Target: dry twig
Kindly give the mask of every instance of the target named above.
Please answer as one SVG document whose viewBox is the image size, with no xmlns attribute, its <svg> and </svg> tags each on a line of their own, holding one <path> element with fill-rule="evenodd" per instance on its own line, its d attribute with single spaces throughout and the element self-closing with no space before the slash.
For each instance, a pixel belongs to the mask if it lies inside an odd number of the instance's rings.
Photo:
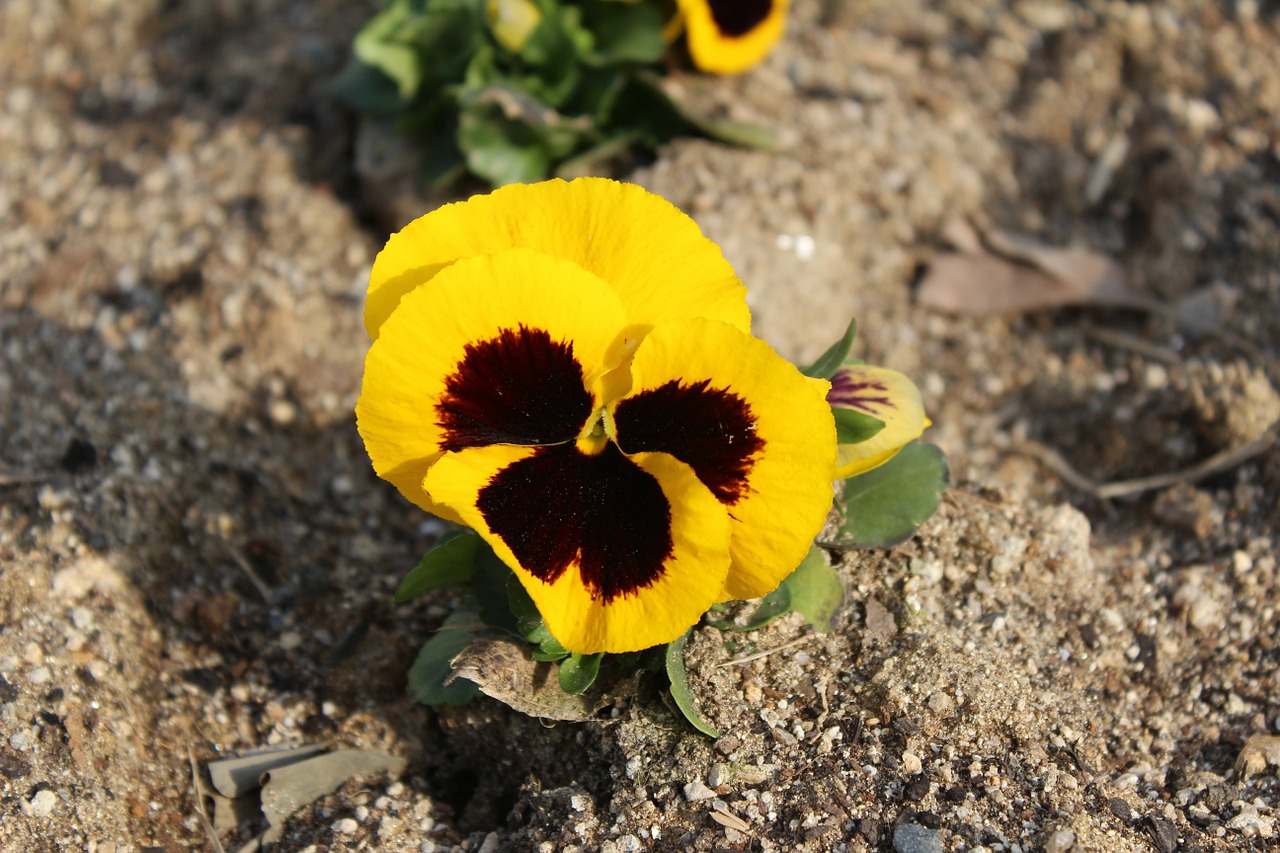
<svg viewBox="0 0 1280 853">
<path fill-rule="evenodd" d="M 767 650 L 760 651 L 741 657 L 718 663 L 717 669 L 750 662 L 770 656 L 778 652 L 804 644 L 813 639 L 816 635 L 810 634 Z"/>
<path fill-rule="evenodd" d="M 1099 483 L 1078 471 L 1056 450 L 1034 440 L 1025 440 L 1015 445 L 1013 449 L 1039 460 L 1072 487 L 1102 500 L 1131 496 L 1181 483 L 1192 483 L 1232 469 L 1261 454 L 1271 447 L 1280 428 L 1280 423 L 1274 423 L 1255 440 L 1245 444 L 1223 450 L 1190 467 L 1170 472 L 1127 480 Z"/>
</svg>

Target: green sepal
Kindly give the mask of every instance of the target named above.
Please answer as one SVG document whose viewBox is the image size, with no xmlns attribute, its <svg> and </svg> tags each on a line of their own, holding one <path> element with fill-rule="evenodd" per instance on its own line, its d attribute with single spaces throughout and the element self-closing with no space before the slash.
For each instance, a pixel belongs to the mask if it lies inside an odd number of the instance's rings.
<svg viewBox="0 0 1280 853">
<path fill-rule="evenodd" d="M 909 539 L 918 527 L 937 510 L 943 493 L 949 485 L 950 475 L 946 459 L 938 447 L 913 440 L 885 464 L 845 481 L 836 503 L 844 519 L 837 531 L 836 538 L 820 543 L 831 548 L 876 548 L 891 547 Z"/>
<path fill-rule="evenodd" d="M 838 444 L 857 444 L 870 439 L 884 429 L 885 422 L 858 410 L 841 406 L 832 406 L 831 410 L 836 424 L 837 440 Z"/>
<path fill-rule="evenodd" d="M 452 674 L 451 661 L 487 628 L 474 611 L 458 610 L 449 616 L 438 631 L 423 645 L 408 675 L 408 689 L 411 696 L 419 702 L 429 705 L 462 705 L 474 699 L 480 692 L 479 687 L 468 679 L 458 678 L 446 684 Z"/>
<path fill-rule="evenodd" d="M 559 668 L 559 680 L 561 688 L 568 694 L 577 695 L 586 691 L 596 681 L 604 652 L 586 655 L 572 653 L 566 658 L 561 661 Z"/>
<path fill-rule="evenodd" d="M 568 657 L 571 653 L 560 644 L 554 637 L 550 638 L 540 643 L 536 649 L 532 652 L 532 657 L 536 660 L 540 661 L 553 662 L 562 660 Z"/>
<path fill-rule="evenodd" d="M 478 534 L 471 531 L 446 533 L 438 542 L 404 578 L 395 591 L 394 599 L 397 604 L 403 603 L 426 591 L 464 585 L 471 581 L 476 557 L 481 540 Z"/>
<path fill-rule="evenodd" d="M 790 609 L 800 614 L 818 631 L 824 633 L 830 630 L 833 619 L 844 599 L 844 587 L 839 574 L 821 547 L 814 545 L 799 566 L 782 583 L 790 592 Z"/>
<path fill-rule="evenodd" d="M 720 733 L 702 718 L 697 709 L 689 684 L 684 659 L 684 651 L 692 631 L 691 629 L 666 646 L 666 670 L 670 683 L 670 693 L 677 707 L 689 723 L 697 730 L 713 738 L 720 738 Z"/>
<path fill-rule="evenodd" d="M 800 370 L 804 375 L 815 378 L 830 379 L 846 360 L 856 338 L 857 330 L 857 320 L 851 320 L 842 337 L 825 351 L 817 360 L 807 367 Z"/>
</svg>

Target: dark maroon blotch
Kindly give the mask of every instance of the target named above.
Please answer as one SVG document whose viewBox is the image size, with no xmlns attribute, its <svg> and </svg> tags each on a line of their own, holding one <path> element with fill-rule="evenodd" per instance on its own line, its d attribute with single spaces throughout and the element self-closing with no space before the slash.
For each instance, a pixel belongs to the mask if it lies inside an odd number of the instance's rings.
<svg viewBox="0 0 1280 853">
<path fill-rule="evenodd" d="M 882 407 L 896 408 L 894 402 L 888 395 L 888 388 L 883 382 L 863 380 L 855 381 L 848 373 L 838 372 L 832 379 L 832 386 L 826 397 L 828 404 L 857 409 L 873 415 Z M 879 392 L 885 396 L 872 396 L 869 392 Z"/>
<path fill-rule="evenodd" d="M 708 5 L 714 22 L 718 30 L 727 37 L 741 37 L 749 33 L 767 18 L 773 8 L 775 0 L 708 0 Z"/>
<path fill-rule="evenodd" d="M 619 446 L 625 453 L 654 452 L 668 453 L 691 467 L 699 478 L 723 504 L 733 505 L 748 492 L 747 479 L 757 454 L 766 444 L 755 432 L 755 419 L 749 405 L 740 397 L 725 389 L 710 388 L 707 380 L 687 385 L 674 381 L 624 399 L 618 405 L 615 418 Z"/>
<path fill-rule="evenodd" d="M 526 570 L 544 582 L 553 583 L 576 561 L 583 584 L 596 599 L 607 603 L 646 588 L 662 577 L 666 562 L 673 554 L 670 505 L 657 480 L 608 443 L 603 451 L 592 456 L 580 452 L 575 444 L 540 447 L 533 454 L 502 469 L 479 493 L 477 505 L 491 531 L 503 540 Z"/>
<path fill-rule="evenodd" d="M 584 374 L 570 343 L 553 341 L 548 331 L 521 326 L 516 329 L 502 329 L 495 338 L 467 346 L 455 372 L 446 379 L 444 396 L 437 405 L 438 423 L 445 434 L 440 446 L 447 451 L 498 444 L 527 445 L 557 444 L 575 439 L 592 412 L 592 398 L 585 388 Z"/>
</svg>

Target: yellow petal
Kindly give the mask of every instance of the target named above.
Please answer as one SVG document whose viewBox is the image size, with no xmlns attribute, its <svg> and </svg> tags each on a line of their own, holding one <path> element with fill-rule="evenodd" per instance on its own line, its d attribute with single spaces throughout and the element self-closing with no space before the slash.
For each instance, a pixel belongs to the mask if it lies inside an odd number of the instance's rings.
<svg viewBox="0 0 1280 853">
<path fill-rule="evenodd" d="M 637 186 L 599 178 L 584 178 L 569 182 L 555 180 L 529 185 L 510 185 L 463 202 L 446 205 L 418 219 L 391 237 L 372 267 L 365 313 L 366 327 L 373 338 L 402 297 L 457 260 L 518 247 L 532 248 L 574 263 L 608 282 L 624 305 L 631 324 L 649 325 L 669 318 L 699 316 L 719 319 L 749 331 L 750 318 L 743 286 L 715 244 L 703 236 L 695 222 L 664 199 Z"/>
<path fill-rule="evenodd" d="M 723 323 L 697 319 L 657 325 L 640 344 L 632 363 L 633 389 L 613 407 L 618 443 L 624 452 L 670 454 L 691 467 L 728 510 L 731 520 L 731 565 L 722 598 L 749 598 L 767 594 L 800 563 L 824 522 L 833 497 L 832 482 L 836 457 L 835 427 L 825 395 L 829 383 L 806 378 L 765 343 Z"/>
<path fill-rule="evenodd" d="M 853 365 L 840 368 L 832 379 L 833 385 L 828 397 L 829 404 L 854 409 L 884 422 L 884 428 L 869 440 L 855 444 L 840 444 L 836 478 L 841 479 L 864 473 L 889 461 L 909 442 L 919 437 L 928 425 L 919 390 L 906 375 L 886 368 L 864 365 Z"/>
<path fill-rule="evenodd" d="M 532 598 L 552 635 L 568 650 L 584 654 L 635 651 L 675 640 L 718 600 L 729 566 L 729 520 L 725 509 L 687 466 L 662 453 L 624 457 L 611 442 L 598 454 L 586 455 L 572 445 L 536 448 L 497 446 L 448 453 L 427 473 L 427 489 L 477 531 L 514 571 Z"/>
<path fill-rule="evenodd" d="M 406 295 L 367 354 L 361 395 L 356 408 L 358 428 L 377 473 L 392 482 L 407 498 L 427 510 L 457 521 L 452 513 L 442 511 L 421 488 L 423 477 L 443 451 L 490 443 L 535 444 L 574 440 L 595 407 L 589 388 L 622 357 L 623 308 L 609 287 L 576 265 L 527 249 L 517 249 L 460 261 L 438 275 L 431 288 Z"/>
<path fill-rule="evenodd" d="M 762 61 L 781 37 L 784 31 L 789 0 L 676 0 L 685 20 L 690 54 L 698 69 L 714 73 L 729 74 L 744 71 Z"/>
</svg>

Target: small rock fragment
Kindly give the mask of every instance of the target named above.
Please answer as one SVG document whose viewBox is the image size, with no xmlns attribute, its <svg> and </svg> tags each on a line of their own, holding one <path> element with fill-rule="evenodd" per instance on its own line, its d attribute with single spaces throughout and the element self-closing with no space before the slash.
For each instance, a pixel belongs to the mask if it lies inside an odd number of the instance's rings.
<svg viewBox="0 0 1280 853">
<path fill-rule="evenodd" d="M 895 853 L 943 853 L 943 846 L 939 832 L 930 828 L 916 824 L 906 823 L 894 828 L 893 845 Z"/>
<path fill-rule="evenodd" d="M 1264 771 L 1268 765 L 1280 768 L 1280 735 L 1251 735 L 1241 750 L 1235 763 L 1235 769 L 1239 778 L 1243 780 Z"/>
<path fill-rule="evenodd" d="M 1045 853 L 1066 853 L 1071 850 L 1075 843 L 1075 834 L 1069 829 L 1061 829 L 1053 833 L 1046 839 L 1044 849 Z"/>
<path fill-rule="evenodd" d="M 615 845 L 619 853 L 636 853 L 642 849 L 641 843 L 638 837 L 632 834 L 625 834 L 615 839 Z"/>
<path fill-rule="evenodd" d="M 707 776 L 707 783 L 710 788 L 717 788 L 728 783 L 730 776 L 729 768 L 725 764 L 718 763 L 713 765 Z"/>
<path fill-rule="evenodd" d="M 339 834 L 346 835 L 354 834 L 358 830 L 359 824 L 354 818 L 343 818 L 332 825 L 333 830 Z"/>
<path fill-rule="evenodd" d="M 699 778 L 685 785 L 683 790 L 687 801 L 692 802 L 696 802 L 713 798 L 717 795 Z"/>
<path fill-rule="evenodd" d="M 35 794 L 29 802 L 27 809 L 31 816 L 42 819 L 49 817 L 59 801 L 58 795 L 53 790 L 43 789 Z"/>
</svg>

